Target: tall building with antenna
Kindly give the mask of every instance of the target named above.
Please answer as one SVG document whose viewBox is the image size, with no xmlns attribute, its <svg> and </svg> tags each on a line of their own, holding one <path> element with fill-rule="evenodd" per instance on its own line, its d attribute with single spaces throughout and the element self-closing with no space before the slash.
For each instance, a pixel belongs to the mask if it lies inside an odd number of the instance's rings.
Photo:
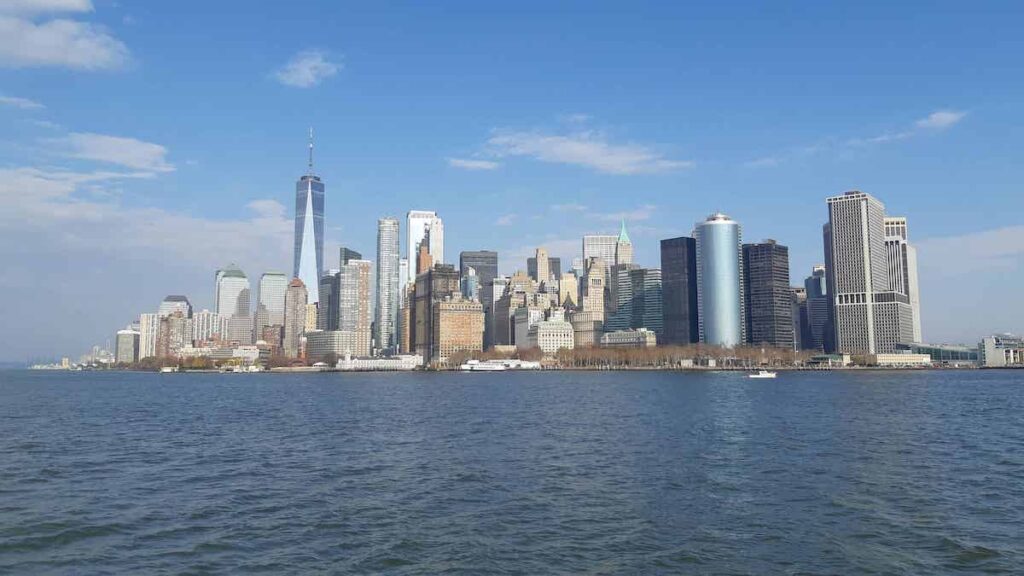
<svg viewBox="0 0 1024 576">
<path fill-rule="evenodd" d="M 297 182 L 296 189 L 294 236 L 294 260 L 293 277 L 301 279 L 308 291 L 308 303 L 319 303 L 319 281 L 323 266 L 324 214 L 325 188 L 321 179 L 313 173 L 313 131 L 310 127 L 309 138 L 309 157 L 307 174 L 302 176 Z"/>
</svg>

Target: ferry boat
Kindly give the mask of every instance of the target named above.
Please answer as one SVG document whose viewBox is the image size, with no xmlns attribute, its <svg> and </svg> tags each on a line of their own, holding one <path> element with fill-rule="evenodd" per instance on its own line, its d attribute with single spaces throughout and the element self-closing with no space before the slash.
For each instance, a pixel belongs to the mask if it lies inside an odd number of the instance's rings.
<svg viewBox="0 0 1024 576">
<path fill-rule="evenodd" d="M 178 367 L 176 366 L 166 366 L 160 368 L 160 373 L 174 373 L 178 372 Z"/>
<path fill-rule="evenodd" d="M 504 371 L 509 368 L 503 363 L 489 362 L 483 362 L 474 359 L 468 361 L 460 366 L 460 370 L 465 371 Z"/>
<path fill-rule="evenodd" d="M 748 374 L 748 378 L 755 378 L 759 379 L 764 378 L 770 378 L 768 379 L 776 378 L 777 374 L 778 373 L 774 372 L 762 369 L 755 373 Z"/>
</svg>

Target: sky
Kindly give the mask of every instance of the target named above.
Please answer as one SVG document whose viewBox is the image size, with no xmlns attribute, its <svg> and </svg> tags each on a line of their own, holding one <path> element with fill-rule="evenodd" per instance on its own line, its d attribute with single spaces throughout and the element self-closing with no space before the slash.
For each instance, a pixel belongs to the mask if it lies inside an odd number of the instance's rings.
<svg viewBox="0 0 1024 576">
<path fill-rule="evenodd" d="M 721 210 L 742 223 L 745 242 L 771 238 L 790 247 L 792 283 L 797 284 L 823 259 L 821 236 L 828 196 L 857 188 L 880 198 L 889 214 L 906 216 L 919 256 L 923 333 L 927 342 L 974 342 L 990 332 L 1024 332 L 1024 33 L 1024 2 L 952 2 L 509 2 L 159 2 L 87 0 L 0 0 L 0 291 L 5 329 L 0 332 L 0 362 L 75 357 L 158 305 L 166 294 L 186 294 L 197 308 L 212 307 L 215 269 L 233 262 L 243 267 L 255 285 L 264 270 L 290 271 L 295 180 L 306 171 L 308 128 L 315 128 L 315 169 L 327 185 L 325 263 L 336 267 L 338 245 L 347 245 L 375 260 L 376 218 L 434 209 L 445 220 L 445 261 L 457 263 L 460 250 L 497 249 L 501 272 L 525 269 L 525 259 L 538 245 L 567 260 L 580 254 L 583 233 L 614 233 L 625 219 L 640 264 L 658 266 L 658 240 L 687 234 L 708 214 Z"/>
</svg>

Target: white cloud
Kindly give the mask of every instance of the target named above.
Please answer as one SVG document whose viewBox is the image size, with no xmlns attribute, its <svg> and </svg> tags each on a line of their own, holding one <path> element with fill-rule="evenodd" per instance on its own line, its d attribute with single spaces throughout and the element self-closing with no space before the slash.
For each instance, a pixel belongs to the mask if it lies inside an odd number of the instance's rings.
<svg viewBox="0 0 1024 576">
<path fill-rule="evenodd" d="M 667 159 L 661 154 L 646 146 L 635 144 L 611 144 L 602 134 L 592 131 L 586 131 L 565 135 L 548 134 L 536 132 L 498 132 L 487 141 L 489 151 L 497 157 L 524 156 L 545 162 L 567 164 L 588 167 L 603 173 L 622 175 L 668 172 L 693 167 L 694 162 Z"/>
<path fill-rule="evenodd" d="M 506 214 L 499 217 L 495 222 L 496 225 L 501 226 L 507 226 L 512 225 L 518 215 L 514 214 Z"/>
<path fill-rule="evenodd" d="M 0 13 L 29 15 L 43 13 L 72 12 L 88 12 L 92 11 L 93 7 L 90 0 L 3 0 L 0 4 Z"/>
<path fill-rule="evenodd" d="M 121 69 L 130 60 L 127 47 L 100 27 L 84 22 L 65 19 L 55 19 L 39 23 L 21 17 L 0 15 L 0 66 L 15 68 L 46 66 L 56 66 L 82 70 Z"/>
<path fill-rule="evenodd" d="M 168 150 L 163 146 L 131 138 L 89 133 L 72 133 L 65 137 L 54 141 L 67 148 L 64 155 L 74 158 L 104 162 L 144 171 L 163 172 L 173 171 L 175 167 L 166 161 Z"/>
<path fill-rule="evenodd" d="M 983 271 L 993 271 L 1013 269 L 1024 263 L 1024 225 L 1017 225 L 953 236 L 928 238 L 917 243 L 921 269 L 934 269 L 935 273 L 945 275 L 959 275 Z"/>
<path fill-rule="evenodd" d="M 310 88 L 318 85 L 324 80 L 336 74 L 343 66 L 339 63 L 331 62 L 325 52 L 318 50 L 307 50 L 297 54 L 282 68 L 275 72 L 274 77 L 284 85 L 301 88 Z"/>
<path fill-rule="evenodd" d="M 935 112 L 924 118 L 917 121 L 915 124 L 918 128 L 929 129 L 945 129 L 957 123 L 966 116 L 966 112 L 950 110 L 941 110 Z"/>
<path fill-rule="evenodd" d="M 5 105 L 23 109 L 41 109 L 46 107 L 42 104 L 27 98 L 0 95 L 0 105 Z"/>
<path fill-rule="evenodd" d="M 476 171 L 483 170 L 494 170 L 500 167 L 500 163 L 492 161 L 474 159 L 452 158 L 450 157 L 446 159 L 450 166 L 467 170 L 472 170 Z"/>
</svg>

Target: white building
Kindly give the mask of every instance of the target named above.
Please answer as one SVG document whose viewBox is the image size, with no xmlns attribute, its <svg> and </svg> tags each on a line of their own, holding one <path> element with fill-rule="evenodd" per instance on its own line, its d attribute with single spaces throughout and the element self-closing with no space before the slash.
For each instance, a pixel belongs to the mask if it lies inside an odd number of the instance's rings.
<svg viewBox="0 0 1024 576">
<path fill-rule="evenodd" d="M 1009 334 L 999 334 L 983 338 L 978 347 L 978 365 L 982 367 L 1004 367 L 1024 364 L 1024 338 Z"/>
<path fill-rule="evenodd" d="M 618 243 L 618 236 L 614 235 L 583 235 L 583 262 L 586 263 L 592 258 L 599 258 L 604 262 L 606 270 L 617 264 L 616 255 Z"/>
<path fill-rule="evenodd" d="M 274 325 L 283 326 L 284 320 L 285 293 L 289 280 L 285 274 L 277 272 L 266 272 L 260 276 L 258 301 L 255 313 L 255 339 L 259 340 L 265 327 Z"/>
<path fill-rule="evenodd" d="M 923 342 L 921 326 L 920 305 L 916 248 L 909 243 L 907 221 L 906 217 L 884 217 L 886 251 L 889 279 L 889 290 L 906 294 L 909 298 L 912 314 L 913 342 Z"/>
<path fill-rule="evenodd" d="M 401 271 L 400 256 L 400 238 L 399 221 L 394 218 L 382 218 L 378 220 L 377 241 L 376 286 L 377 299 L 375 313 L 375 338 L 378 349 L 390 352 L 396 351 L 398 342 L 398 322 L 400 302 Z"/>
<path fill-rule="evenodd" d="M 192 340 L 195 342 L 207 342 L 219 339 L 226 333 L 227 327 L 227 318 L 219 314 L 205 309 L 193 315 L 192 330 Z"/>
<path fill-rule="evenodd" d="M 529 337 L 529 332 L 535 325 L 543 320 L 545 315 L 545 311 L 542 307 L 536 306 L 521 306 L 515 309 L 513 317 L 515 342 L 517 349 L 524 350 L 533 347 Z"/>
<path fill-rule="evenodd" d="M 546 356 L 553 356 L 561 349 L 574 349 L 574 330 L 572 324 L 559 317 L 538 322 L 529 329 L 528 338 L 530 348 L 540 348 Z"/>
<path fill-rule="evenodd" d="M 215 279 L 215 312 L 228 318 L 225 340 L 237 342 L 241 344 L 252 344 L 252 326 L 250 286 L 248 279 L 244 272 L 232 264 L 225 268 L 217 271 Z"/>
<path fill-rule="evenodd" d="M 144 313 L 140 315 L 139 324 L 140 338 L 139 355 L 139 359 L 147 358 L 156 356 L 156 348 L 160 322 L 160 317 L 158 313 Z"/>
</svg>

